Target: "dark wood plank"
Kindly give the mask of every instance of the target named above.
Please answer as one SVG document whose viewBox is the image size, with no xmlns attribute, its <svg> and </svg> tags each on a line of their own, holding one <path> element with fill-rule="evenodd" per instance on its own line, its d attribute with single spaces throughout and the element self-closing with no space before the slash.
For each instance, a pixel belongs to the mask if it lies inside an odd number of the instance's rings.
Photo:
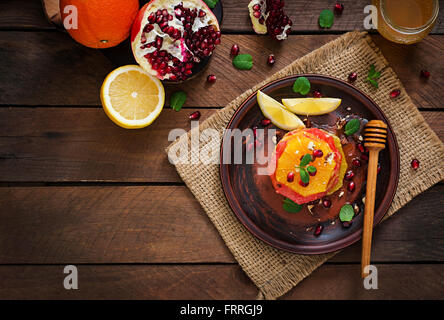
<svg viewBox="0 0 444 320">
<path fill-rule="evenodd" d="M 41 0 L 2 0 L 0 3 L 0 29 L 8 30 L 9 29 L 54 29 L 54 26 L 49 23 L 44 14 Z"/>
<path fill-rule="evenodd" d="M 310 32 L 314 31 L 321 32 L 360 30 L 364 30 L 363 22 L 365 17 L 364 8 L 371 1 L 363 0 L 341 0 L 345 8 L 341 16 L 336 16 L 332 28 L 328 30 L 323 30 L 319 27 L 318 22 L 319 13 L 324 9 L 332 9 L 336 1 L 330 0 L 331 1 L 313 0 L 311 1 L 301 0 L 286 1 L 285 12 L 289 15 L 293 22 L 292 32 Z M 47 28 L 48 24 L 44 17 L 43 11 L 39 0 L 28 1 L 22 0 L 7 0 L 0 8 L 7 12 L 0 11 L 0 28 Z M 249 0 L 223 0 L 224 12 L 224 18 L 222 30 L 226 32 L 253 32 L 250 20 L 248 14 L 248 7 Z M 436 24 L 431 33 L 444 33 L 444 12 L 441 10 Z M 140 3 L 146 2 L 146 0 L 141 0 Z M 24 16 L 23 12 L 28 12 Z"/>
<path fill-rule="evenodd" d="M 79 290 L 65 290 L 63 286 L 63 270 L 64 266 L 0 266 L 0 299 L 186 299 L 253 299 L 257 297 L 258 290 L 237 265 L 183 265 L 179 266 L 151 265 L 108 265 L 104 266 L 92 265 L 78 265 L 79 283 Z M 359 275 L 359 265 L 323 265 L 282 298 L 287 299 L 398 299 L 442 299 L 444 292 L 444 276 L 442 272 L 442 265 L 392 265 L 378 265 L 378 290 L 365 290 Z"/>
<path fill-rule="evenodd" d="M 126 130 L 114 125 L 100 108 L 0 108 L 0 182 L 77 182 L 81 181 L 132 182 L 182 182 L 173 166 L 169 163 L 165 149 L 169 145 L 168 136 L 170 131 L 176 128 L 190 130 L 190 122 L 187 115 L 196 109 L 184 109 L 179 112 L 166 108 L 154 124 L 143 130 Z M 444 141 L 444 112 L 422 112 L 426 119 Z M 217 110 L 200 109 L 202 114 L 201 122 Z"/>
<path fill-rule="evenodd" d="M 124 263 L 204 263 L 211 262 L 234 263 L 234 259 L 196 200 L 185 186 L 95 187 L 0 187 L 0 264 Z M 444 185 L 440 184 L 420 195 L 393 217 L 376 228 L 374 236 L 372 262 L 444 261 L 444 236 L 442 232 L 444 200 L 442 196 Z M 337 256 L 331 261 L 360 263 L 360 242 Z"/>
<path fill-rule="evenodd" d="M 99 90 L 106 75 L 116 67 L 99 51 L 84 47 L 76 43 L 66 34 L 59 32 L 0 32 L 0 73 L 6 75 L 0 79 L 0 105 L 100 105 Z M 333 35 L 306 35 L 292 36 L 289 41 L 278 44 L 265 37 L 250 35 L 224 35 L 221 47 L 217 49 L 208 69 L 199 77 L 181 85 L 167 85 L 167 97 L 175 90 L 183 89 L 188 92 L 187 106 L 197 107 L 224 106 L 243 92 L 293 61 L 337 37 Z M 425 41 L 413 46 L 404 47 L 391 43 L 378 36 L 373 37 L 381 47 L 382 51 L 399 75 L 416 104 L 421 107 L 442 108 L 444 79 L 439 77 L 443 69 L 441 53 L 444 49 L 444 36 L 429 36 Z M 254 68 L 250 71 L 240 71 L 233 68 L 229 52 L 233 43 L 240 44 L 242 52 L 252 54 L 254 58 Z M 419 76 L 420 69 L 428 69 L 433 76 L 424 84 Z M 278 60 L 272 68 L 267 65 L 266 57 L 273 52 Z M 214 74 L 219 78 L 215 84 L 210 86 L 206 83 L 206 74 Z M 127 54 L 129 59 L 131 54 L 129 49 L 121 52 Z"/>
</svg>

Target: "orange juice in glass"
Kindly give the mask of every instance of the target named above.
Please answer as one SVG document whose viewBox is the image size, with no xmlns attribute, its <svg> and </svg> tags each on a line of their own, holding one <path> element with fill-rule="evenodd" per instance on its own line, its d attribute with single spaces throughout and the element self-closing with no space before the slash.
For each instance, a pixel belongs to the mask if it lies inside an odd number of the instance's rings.
<svg viewBox="0 0 444 320">
<path fill-rule="evenodd" d="M 437 18 L 439 10 L 438 0 L 373 0 L 372 2 L 376 7 L 378 11 L 378 32 L 387 39 L 394 42 L 405 44 L 412 44 L 420 41 L 432 30 Z"/>
</svg>

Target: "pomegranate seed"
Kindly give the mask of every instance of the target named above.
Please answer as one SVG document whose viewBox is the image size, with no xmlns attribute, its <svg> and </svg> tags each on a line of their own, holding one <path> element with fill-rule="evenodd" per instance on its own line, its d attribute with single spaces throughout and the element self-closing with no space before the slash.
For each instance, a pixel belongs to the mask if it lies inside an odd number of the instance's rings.
<svg viewBox="0 0 444 320">
<path fill-rule="evenodd" d="M 426 79 L 430 77 L 430 72 L 426 70 L 421 70 L 420 75 L 422 76 L 420 77 L 426 78 Z"/>
<path fill-rule="evenodd" d="M 253 146 L 254 146 L 252 142 L 249 142 L 251 143 L 247 144 L 246 150 L 249 152 L 253 150 Z"/>
<path fill-rule="evenodd" d="M 400 94 L 400 90 L 398 89 L 396 89 L 390 92 L 390 97 L 393 98 L 397 98 Z"/>
<path fill-rule="evenodd" d="M 257 131 L 258 127 L 256 126 L 255 126 L 251 129 L 253 130 L 253 134 L 256 138 L 257 134 Z"/>
<path fill-rule="evenodd" d="M 347 187 L 348 191 L 353 192 L 355 189 L 355 184 L 352 180 L 351 183 L 350 181 Z"/>
<path fill-rule="evenodd" d="M 313 155 L 315 158 L 319 158 L 323 156 L 323 154 L 322 150 L 318 149 L 317 149 L 313 151 Z"/>
<path fill-rule="evenodd" d="M 274 65 L 275 61 L 275 56 L 272 54 L 271 53 L 268 57 L 267 61 L 268 65 Z"/>
<path fill-rule="evenodd" d="M 309 184 L 310 183 L 305 183 L 301 180 L 299 180 L 299 184 L 303 187 L 307 187 Z"/>
<path fill-rule="evenodd" d="M 353 82 L 357 80 L 357 76 L 358 76 L 356 72 L 351 72 L 348 77 L 349 82 Z"/>
<path fill-rule="evenodd" d="M 357 146 L 360 152 L 362 153 L 366 152 L 365 151 L 363 144 L 359 143 L 358 142 Z"/>
<path fill-rule="evenodd" d="M 337 14 L 342 14 L 342 12 L 344 8 L 344 7 L 342 3 L 336 3 L 334 7 L 334 12 Z"/>
<path fill-rule="evenodd" d="M 356 167 L 360 167 L 361 166 L 361 162 L 360 160 L 355 158 L 355 159 L 352 160 L 352 164 Z"/>
<path fill-rule="evenodd" d="M 344 221 L 343 223 L 342 221 L 342 225 L 344 228 L 348 228 L 352 225 L 352 221 Z"/>
<path fill-rule="evenodd" d="M 332 203 L 331 204 L 331 200 L 327 199 L 323 199 L 322 203 L 325 208 L 330 208 Z"/>
<path fill-rule="evenodd" d="M 218 37 L 214 42 L 215 45 L 219 45 L 221 42 L 221 41 Z"/>
<path fill-rule="evenodd" d="M 418 169 L 420 164 L 419 160 L 415 159 L 414 158 L 411 162 L 411 167 L 415 170 L 417 170 Z"/>
<path fill-rule="evenodd" d="M 368 161 L 369 157 L 367 154 L 361 154 L 361 158 L 360 156 L 361 160 L 366 161 Z"/>
<path fill-rule="evenodd" d="M 322 96 L 321 92 L 316 90 L 313 92 L 313 97 L 316 98 L 321 98 Z"/>
<path fill-rule="evenodd" d="M 377 168 L 377 173 L 379 174 L 381 170 L 381 167 L 379 162 Z"/>
<path fill-rule="evenodd" d="M 214 74 L 210 74 L 209 76 L 208 74 L 207 81 L 207 82 L 211 83 L 215 83 L 216 79 L 216 76 Z"/>
<path fill-rule="evenodd" d="M 350 170 L 351 171 L 346 172 L 345 176 L 344 174 L 344 179 L 347 180 L 351 180 L 354 176 L 354 172 Z"/>
<path fill-rule="evenodd" d="M 315 236 L 319 236 L 322 232 L 323 230 L 323 226 L 319 224 L 318 224 L 315 229 L 314 234 Z"/>
<path fill-rule="evenodd" d="M 198 111 L 196 111 L 194 112 L 189 115 L 189 119 L 192 120 L 197 120 L 201 117 L 201 113 Z"/>
<path fill-rule="evenodd" d="M 261 16 L 261 12 L 259 11 L 254 11 L 253 15 L 254 17 L 259 19 Z"/>
<path fill-rule="evenodd" d="M 200 10 L 198 15 L 199 17 L 203 17 L 207 14 L 202 10 Z"/>
<path fill-rule="evenodd" d="M 261 125 L 264 126 L 268 126 L 271 122 L 272 121 L 268 119 L 264 119 L 261 121 Z"/>
<path fill-rule="evenodd" d="M 287 182 L 291 182 L 290 183 L 294 181 L 294 172 L 289 172 L 287 176 Z"/>
<path fill-rule="evenodd" d="M 315 171 L 311 172 L 310 171 L 308 172 L 310 176 L 315 176 L 317 172 L 316 168 Z"/>
<path fill-rule="evenodd" d="M 258 4 L 257 4 L 253 6 L 253 11 L 259 11 L 261 8 L 262 7 Z"/>
</svg>

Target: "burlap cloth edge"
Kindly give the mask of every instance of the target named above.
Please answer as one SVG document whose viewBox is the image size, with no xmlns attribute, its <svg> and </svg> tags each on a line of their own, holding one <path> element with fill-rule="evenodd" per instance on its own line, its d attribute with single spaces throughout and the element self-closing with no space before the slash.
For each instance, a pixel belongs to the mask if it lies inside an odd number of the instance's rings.
<svg viewBox="0 0 444 320">
<path fill-rule="evenodd" d="M 394 71 L 388 66 L 388 62 L 366 32 L 356 32 L 347 33 L 300 58 L 243 93 L 209 118 L 167 147 L 167 153 L 173 148 L 178 149 L 185 144 L 189 145 L 191 131 L 196 130 L 200 131 L 209 128 L 217 129 L 221 134 L 239 105 L 256 90 L 273 80 L 289 75 L 301 73 L 324 73 L 344 79 L 350 70 L 356 71 L 357 66 L 345 66 L 343 70 L 326 73 L 330 67 L 325 66 L 339 56 L 349 54 L 365 56 L 369 61 L 362 61 L 361 73 L 363 78 L 370 62 L 376 65 L 377 70 L 381 70 L 380 86 L 378 90 L 362 84 L 355 84 L 373 99 L 385 112 L 395 132 L 401 152 L 401 172 L 397 192 L 385 219 L 392 215 L 414 197 L 438 182 L 444 179 L 444 166 L 443 162 L 444 146 L 441 141 L 428 125 L 409 97 Z M 316 255 L 298 255 L 275 249 L 255 238 L 243 227 L 229 207 L 223 195 L 218 173 L 219 165 L 205 165 L 200 163 L 195 165 L 179 164 L 175 165 L 179 174 L 192 193 L 196 197 L 241 267 L 260 290 L 258 298 L 276 299 L 290 290 L 318 267 L 338 252 Z M 421 175 L 409 170 L 409 162 L 414 156 L 421 159 Z M 401 96 L 396 100 L 388 99 L 389 92 L 396 88 L 401 90 Z M 268 254 L 270 259 L 245 259 L 252 254 Z M 414 147 L 405 144 L 405 140 L 416 141 Z M 421 152 L 431 148 L 436 151 L 425 155 Z M 208 177 L 219 180 L 208 185 Z M 207 176 L 198 175 L 200 171 L 206 171 Z M 279 269 L 273 273 L 269 268 Z M 270 272 L 270 277 L 262 275 Z M 399 140 L 407 134 L 408 138 Z M 404 108 L 402 112 L 398 111 L 400 107 Z M 221 192 L 223 199 L 219 198 Z"/>
</svg>

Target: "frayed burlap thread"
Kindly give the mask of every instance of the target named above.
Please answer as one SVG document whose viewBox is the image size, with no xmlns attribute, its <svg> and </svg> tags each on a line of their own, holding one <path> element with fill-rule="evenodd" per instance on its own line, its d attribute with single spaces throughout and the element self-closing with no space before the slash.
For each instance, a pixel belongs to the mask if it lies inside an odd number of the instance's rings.
<svg viewBox="0 0 444 320">
<path fill-rule="evenodd" d="M 291 64 L 242 94 L 208 119 L 169 146 L 167 152 L 172 148 L 176 149 L 185 143 L 189 146 L 190 132 L 194 130 L 215 129 L 222 135 L 223 130 L 240 104 L 257 89 L 273 80 L 289 75 L 305 73 L 324 74 L 345 80 L 351 70 L 361 75 L 354 84 L 373 99 L 385 112 L 396 134 L 401 156 L 401 170 L 398 188 L 390 209 L 385 218 L 389 217 L 417 195 L 443 179 L 444 175 L 444 165 L 443 161 L 444 147 L 440 140 L 427 124 L 411 100 L 400 81 L 370 37 L 364 32 L 351 32 L 339 37 L 307 55 L 296 60 Z M 260 290 L 258 298 L 275 299 L 286 293 L 336 253 L 316 255 L 298 255 L 275 249 L 252 236 L 238 220 L 228 205 L 223 192 L 219 176 L 219 165 L 197 164 L 177 164 L 176 168 L 180 176 L 197 199 L 215 226 L 230 250 L 242 268 Z M 364 81 L 371 63 L 375 65 L 377 70 L 382 70 L 378 89 L 374 88 Z M 410 169 L 410 160 L 416 157 L 421 163 L 420 173 Z M 389 99 L 389 93 L 394 89 L 401 89 L 401 95 L 396 99 Z M 211 140 L 212 147 L 219 149 L 220 142 Z"/>
</svg>

